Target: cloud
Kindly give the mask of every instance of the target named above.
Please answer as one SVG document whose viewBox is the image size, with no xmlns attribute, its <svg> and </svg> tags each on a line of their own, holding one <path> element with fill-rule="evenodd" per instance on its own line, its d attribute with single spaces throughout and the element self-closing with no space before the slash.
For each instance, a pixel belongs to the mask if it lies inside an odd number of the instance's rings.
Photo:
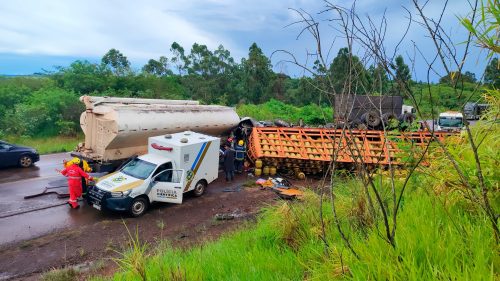
<svg viewBox="0 0 500 281">
<path fill-rule="evenodd" d="M 116 48 L 126 55 L 137 68 L 150 58 L 157 58 L 162 55 L 170 56 L 169 48 L 172 42 L 176 41 L 188 51 L 194 42 L 204 44 L 213 50 L 220 44 L 230 51 L 233 57 L 237 60 L 247 55 L 248 47 L 255 41 L 268 56 L 277 49 L 287 49 L 305 60 L 307 51 L 314 51 L 315 43 L 310 35 L 305 34 L 296 40 L 302 26 L 296 25 L 284 28 L 299 19 L 296 13 L 288 8 L 303 9 L 320 20 L 322 40 L 325 48 L 329 51 L 330 43 L 336 41 L 328 59 L 333 60 L 338 50 L 346 45 L 345 41 L 332 26 L 335 22 L 326 21 L 333 13 L 319 13 L 325 8 L 325 2 L 316 0 L 175 0 L 147 0 L 143 1 L 123 0 L 90 0 L 86 1 L 66 0 L 48 0 L 43 1 L 25 0 L 21 1 L 0 1 L 0 54 L 25 55 L 27 57 L 44 56 L 52 58 L 58 56 L 96 59 L 103 56 L 109 49 Z M 385 11 L 388 21 L 388 26 L 386 38 L 389 46 L 394 46 L 405 31 L 407 21 L 403 6 L 415 11 L 411 0 L 362 0 L 357 2 L 357 10 L 361 16 L 369 16 L 377 22 Z M 449 9 L 442 20 L 446 31 L 451 31 L 457 42 L 464 41 L 464 32 L 457 23 L 456 15 L 471 10 L 466 1 L 449 1 Z M 425 30 L 414 24 L 398 53 L 412 52 L 412 40 L 419 43 L 429 55 L 433 50 L 433 44 L 424 36 Z M 426 7 L 426 14 L 437 18 L 444 1 L 441 1 L 429 1 Z M 330 0 L 335 3 L 350 8 L 353 0 Z M 280 60 L 276 55 L 272 62 L 276 64 Z M 282 65 L 274 70 L 281 71 Z M 469 69 L 473 69 L 478 66 L 471 65 Z"/>
<path fill-rule="evenodd" d="M 185 19 L 182 15 L 173 13 L 166 13 L 161 10 L 161 1 L 155 2 L 115 1 L 100 1 L 94 0 L 85 2 L 69 1 L 3 1 L 0 5 L 0 52 L 7 53 L 53 55 L 68 56 L 72 55 L 85 56 L 101 56 L 111 48 L 117 48 L 131 57 L 138 58 L 150 58 L 154 55 L 166 54 L 172 42 L 176 41 L 185 45 L 190 45 L 197 41 L 215 48 L 220 42 L 224 41 L 230 44 L 230 40 L 221 35 L 202 29 Z"/>
</svg>

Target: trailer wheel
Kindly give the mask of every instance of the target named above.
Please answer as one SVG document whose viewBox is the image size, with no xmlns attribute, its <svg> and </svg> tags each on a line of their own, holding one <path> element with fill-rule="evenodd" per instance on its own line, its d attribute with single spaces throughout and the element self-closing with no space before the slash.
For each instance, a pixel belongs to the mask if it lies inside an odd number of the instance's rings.
<svg viewBox="0 0 500 281">
<path fill-rule="evenodd" d="M 392 113 L 386 113 L 381 116 L 383 125 L 385 128 L 391 130 L 398 127 L 399 123 L 399 121 L 396 115 Z"/>
<path fill-rule="evenodd" d="M 414 115 L 411 113 L 405 113 L 400 117 L 402 118 L 400 118 L 402 122 L 411 123 L 415 120 L 415 115 Z"/>
<path fill-rule="evenodd" d="M 205 180 L 201 180 L 197 182 L 193 191 L 194 196 L 198 197 L 202 195 L 203 195 L 204 192 L 206 188 L 207 184 Z"/>
<path fill-rule="evenodd" d="M 373 111 L 375 110 L 371 110 L 361 115 L 361 119 L 368 127 L 373 128 L 377 127 L 381 123 L 381 119 L 378 113 L 379 112 Z"/>
<path fill-rule="evenodd" d="M 129 211 L 130 215 L 134 217 L 138 217 L 144 214 L 148 208 L 149 203 L 148 202 L 144 197 L 138 197 L 133 200 L 130 206 Z"/>
</svg>

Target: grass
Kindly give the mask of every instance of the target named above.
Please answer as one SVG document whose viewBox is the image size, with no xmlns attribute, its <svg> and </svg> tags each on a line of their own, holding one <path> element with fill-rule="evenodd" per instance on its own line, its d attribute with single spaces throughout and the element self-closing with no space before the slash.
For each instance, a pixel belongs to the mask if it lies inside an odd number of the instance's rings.
<svg viewBox="0 0 500 281">
<path fill-rule="evenodd" d="M 54 269 L 45 273 L 41 276 L 40 280 L 45 281 L 71 281 L 76 280 L 77 276 L 78 276 L 78 272 L 72 268 L 65 268 L 61 269 Z"/>
<path fill-rule="evenodd" d="M 256 224 L 249 224 L 217 241 L 183 251 L 168 245 L 158 250 L 156 255 L 145 258 L 145 246 L 138 244 L 136 236 L 132 247 L 124 256 L 122 271 L 115 274 L 112 280 L 330 280 L 338 279 L 361 280 L 498 280 L 500 259 L 496 253 L 494 240 L 486 218 L 476 213 L 466 212 L 460 208 L 448 207 L 440 203 L 439 198 L 423 189 L 410 191 L 400 215 L 396 239 L 397 246 L 395 250 L 382 239 L 376 227 L 362 226 L 357 222 L 363 217 L 358 210 L 360 205 L 355 199 L 360 185 L 355 181 L 349 181 L 340 188 L 337 199 L 338 213 L 343 222 L 342 227 L 347 232 L 352 244 L 360 259 L 356 259 L 344 246 L 333 222 L 332 213 L 327 200 L 323 206 L 326 225 L 326 239 L 330 247 L 326 250 L 320 237 L 321 227 L 319 219 L 319 197 L 310 191 L 302 202 L 282 202 L 273 207 L 265 209 Z"/>
<path fill-rule="evenodd" d="M 80 142 L 83 142 L 83 135 L 79 135 L 75 137 L 52 136 L 50 137 L 27 137 L 7 136 L 4 140 L 12 144 L 27 146 L 35 148 L 41 154 L 46 154 L 73 151 Z"/>
</svg>

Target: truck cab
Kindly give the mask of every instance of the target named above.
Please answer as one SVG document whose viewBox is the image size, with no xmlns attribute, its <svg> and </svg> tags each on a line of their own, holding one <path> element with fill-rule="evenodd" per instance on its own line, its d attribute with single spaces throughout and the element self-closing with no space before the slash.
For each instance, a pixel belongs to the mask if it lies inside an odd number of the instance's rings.
<svg viewBox="0 0 500 281">
<path fill-rule="evenodd" d="M 216 179 L 218 175 L 218 153 L 220 142 L 218 138 L 187 131 L 180 133 L 149 138 L 148 144 L 148 153 L 137 157 L 133 158 L 117 171 L 99 179 L 95 187 L 89 190 L 87 198 L 89 205 L 99 210 L 125 211 L 135 217 L 142 215 L 152 202 L 161 202 L 181 204 L 185 192 L 192 191 L 195 196 L 201 196 L 208 184 Z"/>
<path fill-rule="evenodd" d="M 438 120 L 436 122 L 437 127 L 436 128 L 437 131 L 445 131 L 454 132 L 461 131 L 464 127 L 463 113 L 452 111 L 448 111 L 446 112 L 440 113 Z"/>
</svg>

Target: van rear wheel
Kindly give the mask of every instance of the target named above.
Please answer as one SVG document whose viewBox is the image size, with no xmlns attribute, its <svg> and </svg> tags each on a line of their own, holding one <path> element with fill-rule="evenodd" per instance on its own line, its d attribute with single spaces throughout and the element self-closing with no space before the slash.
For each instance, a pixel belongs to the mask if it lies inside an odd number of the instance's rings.
<svg viewBox="0 0 500 281">
<path fill-rule="evenodd" d="M 206 188 L 207 184 L 204 180 L 201 180 L 197 182 L 193 191 L 194 196 L 198 197 L 202 195 L 203 195 L 204 192 Z"/>
<path fill-rule="evenodd" d="M 138 217 L 144 214 L 148 208 L 149 203 L 148 202 L 145 198 L 141 197 L 137 198 L 135 198 L 132 202 L 129 209 L 129 214 L 134 217 Z"/>
</svg>

